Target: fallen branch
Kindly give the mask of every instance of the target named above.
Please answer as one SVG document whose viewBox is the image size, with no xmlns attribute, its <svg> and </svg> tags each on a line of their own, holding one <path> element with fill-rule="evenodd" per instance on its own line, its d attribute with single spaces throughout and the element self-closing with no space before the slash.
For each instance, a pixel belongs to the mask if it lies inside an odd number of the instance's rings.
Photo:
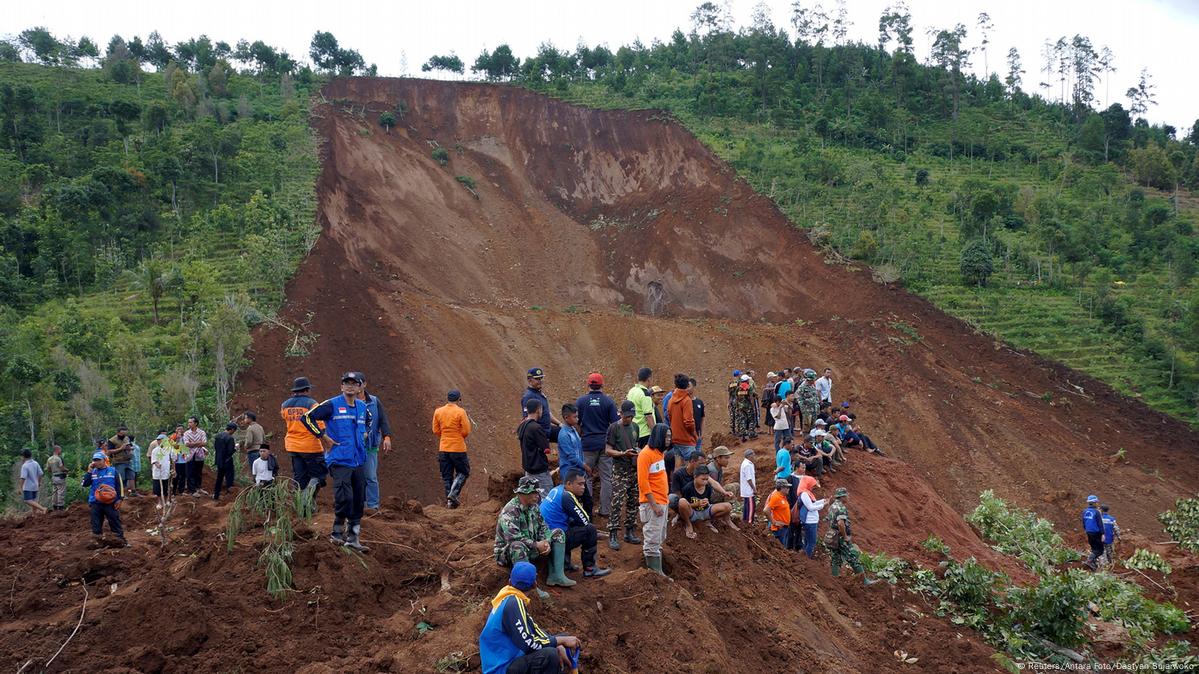
<svg viewBox="0 0 1199 674">
<path fill-rule="evenodd" d="M 81 577 L 81 584 L 84 591 L 84 597 L 81 609 L 81 613 L 77 624 L 72 632 L 55 653 L 47 662 L 45 666 L 48 669 L 51 664 L 58 656 L 79 630 L 82 624 L 86 611 L 86 606 L 89 595 L 86 583 Z"/>
<path fill-rule="evenodd" d="M 1043 644 L 1047 648 L 1056 652 L 1068 658 L 1076 663 L 1084 663 L 1086 659 L 1082 655 L 1070 649 L 1063 647 L 1044 639 L 1036 638 L 1036 640 Z"/>
<path fill-rule="evenodd" d="M 1133 568 L 1131 569 L 1156 586 L 1164 592 L 1170 593 L 1172 597 L 1177 597 L 1177 592 L 1174 590 L 1165 588 L 1139 569 Z"/>
<path fill-rule="evenodd" d="M 371 544 L 381 544 L 390 545 L 412 551 L 413 553 L 420 554 L 420 552 L 414 548 L 403 544 L 389 541 L 375 540 L 361 539 L 361 542 Z"/>
<path fill-rule="evenodd" d="M 461 547 L 491 532 L 485 530 L 464 541 L 462 541 L 453 548 L 447 556 L 444 563 L 449 563 L 450 559 Z"/>
</svg>

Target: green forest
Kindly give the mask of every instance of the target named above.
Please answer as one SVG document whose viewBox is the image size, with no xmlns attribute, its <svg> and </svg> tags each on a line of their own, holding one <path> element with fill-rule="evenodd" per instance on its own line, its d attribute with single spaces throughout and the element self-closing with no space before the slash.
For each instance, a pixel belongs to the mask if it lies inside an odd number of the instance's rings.
<svg viewBox="0 0 1199 674">
<path fill-rule="evenodd" d="M 913 17 L 901 3 L 880 15 L 877 44 L 849 41 L 846 16 L 796 2 L 789 26 L 775 26 L 760 9 L 749 26 L 735 27 L 721 6 L 704 2 L 666 42 L 560 49 L 548 43 L 522 59 L 506 45 L 482 52 L 470 66 L 455 54 L 433 56 L 420 69 L 524 86 L 577 103 L 600 107 L 664 110 L 687 127 L 783 210 L 834 263 L 867 264 L 881 283 L 901 283 L 982 331 L 1070 365 L 1179 418 L 1199 422 L 1199 242 L 1195 230 L 1199 206 L 1199 121 L 1188 130 L 1152 123 L 1155 84 L 1147 71 L 1125 92 L 1107 92 L 1117 56 L 1081 35 L 1049 38 L 1041 55 L 1023 55 L 988 42 L 989 19 L 934 31 L 929 54 L 915 54 Z M 275 318 L 284 285 L 320 233 L 314 217 L 318 148 L 308 124 L 309 103 L 326 77 L 377 73 L 357 50 L 342 47 L 330 33 L 316 33 L 304 58 L 258 41 L 221 42 L 202 36 L 171 45 L 158 36 L 113 36 L 103 48 L 89 38 L 65 39 L 32 27 L 0 45 L 0 452 L 7 460 L 26 446 L 41 458 L 57 442 L 73 457 L 123 421 L 141 438 L 194 412 L 210 426 L 229 417 L 228 400 L 254 325 Z M 302 356 L 312 336 L 301 326 L 284 326 L 297 336 L 289 349 Z M 988 76 L 971 75 L 980 58 Z"/>
</svg>

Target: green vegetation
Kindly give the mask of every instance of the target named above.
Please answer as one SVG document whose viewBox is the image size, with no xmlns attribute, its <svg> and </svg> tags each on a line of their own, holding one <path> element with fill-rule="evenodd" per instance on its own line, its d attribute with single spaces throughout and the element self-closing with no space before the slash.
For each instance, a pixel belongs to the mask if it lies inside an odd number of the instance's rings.
<svg viewBox="0 0 1199 674">
<path fill-rule="evenodd" d="M 258 561 L 266 575 L 268 593 L 277 599 L 283 598 L 291 588 L 292 582 L 291 562 L 294 551 L 295 527 L 298 522 L 309 522 L 316 506 L 311 490 L 302 489 L 292 480 L 280 477 L 269 487 L 256 487 L 243 489 L 233 501 L 226 523 L 226 549 L 232 553 L 236 545 L 237 536 L 245 527 L 247 515 L 262 519 L 266 542 Z"/>
<path fill-rule="evenodd" d="M 1027 67 L 1047 83 L 1038 94 L 1024 88 L 1021 54 L 1010 50 L 1004 70 L 979 79 L 967 71 L 980 40 L 962 25 L 935 30 L 930 65 L 919 62 L 913 50 L 913 17 L 899 4 L 881 15 L 878 45 L 847 42 L 845 21 L 796 2 L 790 27 L 780 30 L 761 11 L 739 31 L 716 3 L 704 3 L 693 13 L 690 32 L 676 31 L 668 41 L 608 48 L 582 45 L 572 52 L 545 43 L 529 58 L 516 59 L 507 45 L 480 54 L 472 70 L 489 80 L 512 81 L 577 103 L 606 108 L 662 109 L 680 121 L 819 244 L 875 267 L 879 279 L 895 279 L 981 330 L 1070 365 L 1179 418 L 1199 423 L 1199 239 L 1195 234 L 1199 203 L 1189 190 L 1199 189 L 1199 126 L 1182 130 L 1146 121 L 1154 86 L 1147 72 L 1126 95 L 1129 103 L 1097 103 L 1116 62 L 1110 51 L 1079 35 L 1052 41 L 1044 63 Z"/>
<path fill-rule="evenodd" d="M 1138 570 L 1154 570 L 1165 575 L 1169 575 L 1172 571 L 1171 565 L 1162 557 L 1156 553 L 1143 549 L 1137 549 L 1130 557 L 1123 561 L 1123 564 L 1126 568 Z"/>
<path fill-rule="evenodd" d="M 228 399 L 254 324 L 273 319 L 286 281 L 320 234 L 315 219 L 316 144 L 307 122 L 308 95 L 320 84 L 313 71 L 260 41 L 232 46 L 203 36 L 169 47 L 155 32 L 147 40 L 112 37 L 102 58 L 89 40 L 61 41 L 43 29 L 30 29 L 15 43 L 0 43 L 0 330 L 0 457 L 7 463 L 25 445 L 43 462 L 51 444 L 64 445 L 66 462 L 78 474 L 95 439 L 107 437 L 118 422 L 127 422 L 144 448 L 159 428 L 172 427 L 194 413 L 209 429 L 229 418 Z M 287 326 L 302 343 L 303 326 Z M 363 70 L 350 55 L 351 71 Z"/>
<path fill-rule="evenodd" d="M 1010 506 L 988 489 L 980 494 L 980 503 L 975 510 L 965 516 L 966 520 L 978 529 L 981 536 L 992 543 L 993 547 L 999 552 L 1017 557 L 1037 573 L 1044 573 L 1050 569 L 1078 559 L 1078 553 L 1066 547 L 1050 521 L 1037 517 L 1033 512 Z"/>
<path fill-rule="evenodd" d="M 1176 499 L 1175 509 L 1159 514 L 1159 518 L 1167 534 L 1184 549 L 1193 553 L 1199 553 L 1199 498 Z"/>
<path fill-rule="evenodd" d="M 445 166 L 449 161 L 450 157 L 448 151 L 443 147 L 439 147 L 432 149 L 431 157 L 442 166 Z"/>
</svg>

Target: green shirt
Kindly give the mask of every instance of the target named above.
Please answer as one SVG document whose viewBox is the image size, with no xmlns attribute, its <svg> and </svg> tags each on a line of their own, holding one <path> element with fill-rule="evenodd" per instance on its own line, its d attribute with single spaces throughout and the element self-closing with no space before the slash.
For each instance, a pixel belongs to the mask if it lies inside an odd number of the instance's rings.
<svg viewBox="0 0 1199 674">
<path fill-rule="evenodd" d="M 645 438 L 650 435 L 655 415 L 652 397 L 648 391 L 640 384 L 635 384 L 628 393 L 625 399 L 634 403 L 636 414 L 633 421 L 638 425 L 640 431 L 639 438 Z M 644 420 L 648 416 L 652 420 L 648 423 Z"/>
</svg>

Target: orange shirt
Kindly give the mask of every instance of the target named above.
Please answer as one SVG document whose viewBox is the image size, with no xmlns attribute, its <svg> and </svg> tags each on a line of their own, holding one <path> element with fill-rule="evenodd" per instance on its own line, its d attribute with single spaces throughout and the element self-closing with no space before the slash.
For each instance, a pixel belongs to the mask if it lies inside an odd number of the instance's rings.
<svg viewBox="0 0 1199 674">
<path fill-rule="evenodd" d="M 648 495 L 652 494 L 656 504 L 664 505 L 668 503 L 669 482 L 662 452 L 647 445 L 637 455 L 637 480 L 640 503 L 648 503 Z"/>
<path fill-rule="evenodd" d="M 455 403 L 451 402 L 435 410 L 432 422 L 432 432 L 440 438 L 439 451 L 444 452 L 467 452 L 467 447 L 464 439 L 471 433 L 471 422 L 466 412 Z"/>
<path fill-rule="evenodd" d="M 286 433 L 284 443 L 285 450 L 289 452 L 315 454 L 324 452 L 321 442 L 301 423 L 301 418 L 313 407 L 317 405 L 316 401 L 305 396 L 291 398 L 286 401 L 281 409 L 281 415 L 286 427 Z"/>
<path fill-rule="evenodd" d="M 766 502 L 766 509 L 771 520 L 771 531 L 776 531 L 780 529 L 778 525 L 774 524 L 774 520 L 790 524 L 790 517 L 791 509 L 786 495 L 774 489 L 771 493 Z"/>
</svg>

